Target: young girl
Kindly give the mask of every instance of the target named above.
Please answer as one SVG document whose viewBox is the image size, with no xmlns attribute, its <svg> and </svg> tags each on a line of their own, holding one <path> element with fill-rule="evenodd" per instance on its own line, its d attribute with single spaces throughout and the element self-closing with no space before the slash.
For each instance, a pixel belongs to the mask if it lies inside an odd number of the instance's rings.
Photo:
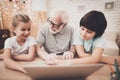
<svg viewBox="0 0 120 80">
<path fill-rule="evenodd" d="M 29 37 L 31 29 L 31 21 L 29 17 L 27 15 L 23 14 L 17 14 L 19 15 L 15 15 L 12 20 L 12 27 L 13 25 L 12 29 L 14 34 L 15 32 L 15 36 L 12 37 L 7 39 L 5 42 L 4 53 L 4 62 L 6 67 L 12 69 L 24 72 L 25 73 L 27 72 L 14 60 L 27 61 L 32 61 L 34 59 L 35 55 L 35 48 L 36 42 L 34 38 L 30 37 Z"/>
<path fill-rule="evenodd" d="M 99 11 L 94 11 L 96 10 L 92 11 L 91 11 L 86 14 L 81 18 L 80 22 L 80 26 L 79 30 L 75 31 L 74 35 L 74 39 L 73 43 L 75 47 L 77 54 L 79 58 L 70 60 L 66 60 L 65 59 L 65 63 L 74 64 L 90 63 L 98 63 L 100 61 L 102 54 L 104 50 L 105 39 L 102 37 L 101 37 L 105 30 L 107 25 L 107 22 L 105 17 L 103 13 Z M 56 60 L 55 63 L 59 63 L 64 62 L 64 61 Z M 47 64 L 51 64 L 53 63 L 49 63 Z"/>
</svg>

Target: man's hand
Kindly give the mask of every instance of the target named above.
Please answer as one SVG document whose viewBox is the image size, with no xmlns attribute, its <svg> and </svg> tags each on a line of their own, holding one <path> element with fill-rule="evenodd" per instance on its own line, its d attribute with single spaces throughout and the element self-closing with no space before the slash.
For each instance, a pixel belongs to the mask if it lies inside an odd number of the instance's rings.
<svg viewBox="0 0 120 80">
<path fill-rule="evenodd" d="M 74 55 L 74 53 L 70 51 L 67 51 L 63 53 L 63 59 L 67 60 L 72 59 L 73 59 Z"/>
<path fill-rule="evenodd" d="M 48 61 L 52 61 L 56 59 L 57 59 L 57 55 L 55 53 L 51 53 L 47 55 L 46 55 L 44 59 L 44 60 L 50 62 Z"/>
</svg>

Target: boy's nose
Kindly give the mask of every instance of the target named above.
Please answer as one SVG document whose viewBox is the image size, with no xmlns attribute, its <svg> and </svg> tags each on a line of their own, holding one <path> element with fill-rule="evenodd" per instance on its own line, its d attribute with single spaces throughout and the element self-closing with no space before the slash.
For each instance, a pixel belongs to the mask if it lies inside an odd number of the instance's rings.
<svg viewBox="0 0 120 80">
<path fill-rule="evenodd" d="M 86 31 L 83 31 L 82 34 L 83 36 L 86 35 Z"/>
</svg>

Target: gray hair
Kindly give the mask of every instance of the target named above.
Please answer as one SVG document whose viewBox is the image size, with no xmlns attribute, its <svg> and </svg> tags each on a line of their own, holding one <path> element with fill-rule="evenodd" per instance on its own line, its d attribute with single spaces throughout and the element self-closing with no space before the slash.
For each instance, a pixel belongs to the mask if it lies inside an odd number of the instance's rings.
<svg viewBox="0 0 120 80">
<path fill-rule="evenodd" d="M 56 8 L 52 10 L 50 14 L 50 17 L 59 16 L 61 18 L 61 22 L 66 23 L 68 23 L 69 17 L 69 16 L 66 10 L 60 8 Z"/>
</svg>

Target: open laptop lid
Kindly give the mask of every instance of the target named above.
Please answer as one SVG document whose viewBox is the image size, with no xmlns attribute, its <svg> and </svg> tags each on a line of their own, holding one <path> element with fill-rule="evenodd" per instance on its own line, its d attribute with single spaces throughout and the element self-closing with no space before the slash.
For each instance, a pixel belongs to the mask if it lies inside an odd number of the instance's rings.
<svg viewBox="0 0 120 80">
<path fill-rule="evenodd" d="M 85 78 L 90 75 L 101 67 L 102 67 L 103 64 L 88 64 L 72 65 L 53 65 L 49 66 L 51 65 L 47 65 L 42 61 L 40 61 L 33 64 L 30 64 L 26 66 L 24 66 L 25 69 L 30 77 L 34 80 L 38 80 L 41 79 L 39 80 L 43 79 L 42 80 L 46 79 L 44 80 L 57 79 L 63 79 L 67 80 L 66 79 L 68 80 L 68 78 L 71 79 L 78 78 L 82 79 L 80 78 Z"/>
</svg>

